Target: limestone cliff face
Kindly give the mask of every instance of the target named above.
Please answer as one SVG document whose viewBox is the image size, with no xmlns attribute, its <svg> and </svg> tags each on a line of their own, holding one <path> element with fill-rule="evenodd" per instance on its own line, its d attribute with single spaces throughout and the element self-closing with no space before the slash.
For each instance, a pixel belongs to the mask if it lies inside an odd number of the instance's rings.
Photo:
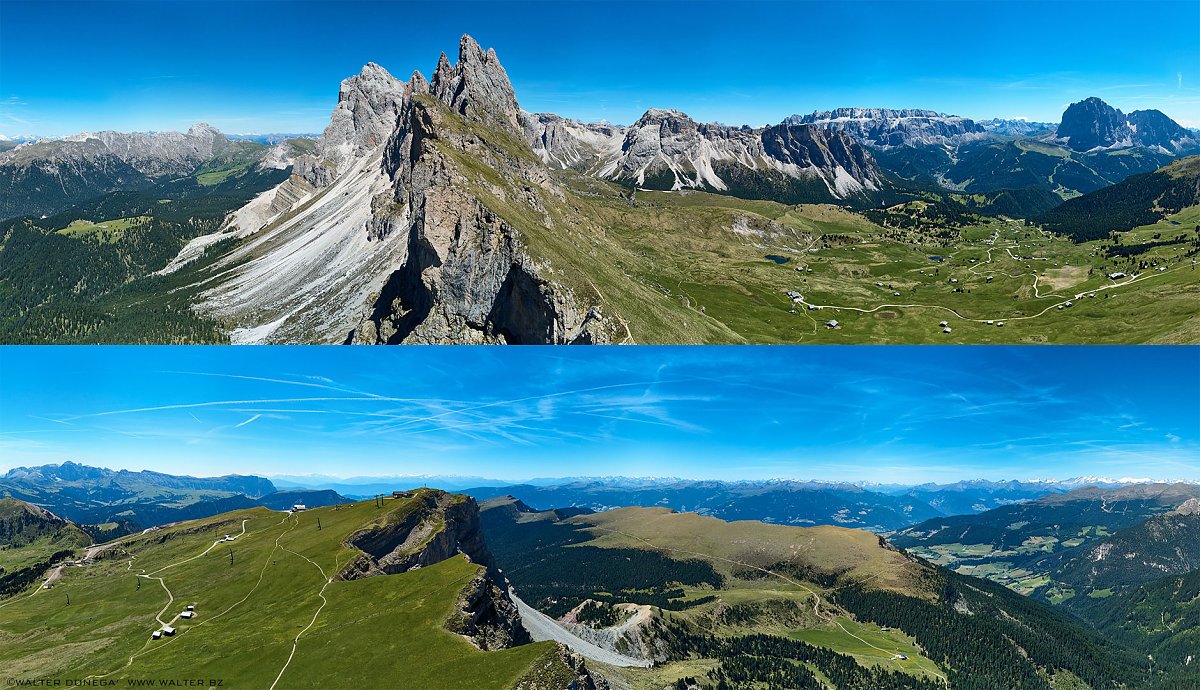
<svg viewBox="0 0 1200 690">
<path fill-rule="evenodd" d="M 496 584 L 491 576 L 481 573 L 471 580 L 459 596 L 455 612 L 445 626 L 450 630 L 465 637 L 481 650 L 503 649 L 531 642 L 531 638 L 521 623 L 520 614 L 512 602 Z"/>
<path fill-rule="evenodd" d="M 444 55 L 428 87 L 415 74 L 397 126 L 383 154 L 383 168 L 394 182 L 390 192 L 374 197 L 369 236 L 381 242 L 396 233 L 404 233 L 407 252 L 403 265 L 391 274 L 375 294 L 348 342 L 368 344 L 423 343 L 465 343 L 556 344 L 605 342 L 608 334 L 599 311 L 579 303 L 571 292 L 546 277 L 546 267 L 530 254 L 523 233 L 495 208 L 515 206 L 552 231 L 555 223 L 542 200 L 564 197 L 539 160 L 528 151 L 513 90 L 493 51 L 485 54 L 473 40 L 464 36 L 457 65 L 450 66 Z"/>
<path fill-rule="evenodd" d="M 242 241 L 195 280 L 200 297 L 194 309 L 228 325 L 231 341 L 238 343 L 474 343 L 553 344 L 605 342 L 615 330 L 595 307 L 554 276 L 550 259 L 537 253 L 534 238 L 570 231 L 572 223 L 549 211 L 565 206 L 565 194 L 551 179 L 548 170 L 526 142 L 522 115 L 506 73 L 495 55 L 464 35 L 455 65 L 443 54 L 430 81 L 417 72 L 405 83 L 373 63 L 342 83 L 337 107 L 313 154 L 297 158 L 292 179 L 233 215 L 224 233 L 190 243 L 173 267 L 199 256 L 210 243 L 234 237 Z"/>
<path fill-rule="evenodd" d="M 479 520 L 478 506 L 474 499 L 434 490 L 424 490 L 415 494 L 401 510 L 390 513 L 381 521 L 351 535 L 346 542 L 364 554 L 346 566 L 340 575 L 342 579 L 357 579 L 374 575 L 399 573 L 440 562 L 462 552 L 473 562 L 494 570 L 494 559 L 484 542 Z"/>
<path fill-rule="evenodd" d="M 361 555 L 343 567 L 338 577 L 345 580 L 396 574 L 435 564 L 460 554 L 485 568 L 463 587 L 454 612 L 446 624 L 447 629 L 464 636 L 482 650 L 500 649 L 528 643 L 531 639 L 521 623 L 518 611 L 497 582 L 504 582 L 483 539 L 477 502 L 470 498 L 433 490 L 422 490 L 376 523 L 351 535 L 346 543 L 362 551 Z"/>
<path fill-rule="evenodd" d="M 375 63 L 368 63 L 358 74 L 343 81 L 340 86 L 338 103 L 334 110 L 329 124 L 318 141 L 314 154 L 297 158 L 294 174 L 318 188 L 329 186 L 340 173 L 344 172 L 353 159 L 365 155 L 382 145 L 394 128 L 400 111 L 407 95 L 406 85 Z"/>
</svg>

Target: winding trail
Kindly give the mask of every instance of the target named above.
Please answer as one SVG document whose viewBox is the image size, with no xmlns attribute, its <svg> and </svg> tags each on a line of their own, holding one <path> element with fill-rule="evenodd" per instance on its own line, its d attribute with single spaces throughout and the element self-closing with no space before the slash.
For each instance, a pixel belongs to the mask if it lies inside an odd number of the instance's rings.
<svg viewBox="0 0 1200 690">
<path fill-rule="evenodd" d="M 275 548 L 267 555 L 255 585 L 244 597 L 212 617 L 204 619 L 186 629 L 179 632 L 177 636 L 159 641 L 159 644 L 152 645 L 148 640 L 141 650 L 131 655 L 126 663 L 122 667 L 101 675 L 88 676 L 87 679 L 105 678 L 129 668 L 137 658 L 163 648 L 179 639 L 192 629 L 200 627 L 225 615 L 246 601 L 258 589 L 264 577 L 267 566 L 276 549 L 281 548 L 278 543 L 292 528 L 288 529 L 276 539 Z M 170 597 L 170 592 L 162 578 L 154 578 L 140 573 L 136 576 L 159 581 Z M 197 556 L 160 568 L 155 573 L 195 559 Z M 237 537 L 245 536 L 247 519 L 242 521 L 242 531 Z M 224 541 L 222 537 L 202 553 L 209 553 L 215 545 Z M 160 618 L 163 612 L 170 607 L 170 601 L 167 605 L 155 618 L 161 623 Z M 135 556 L 131 556 L 126 570 L 131 570 Z M 279 524 L 287 520 L 286 516 Z"/>
<path fill-rule="evenodd" d="M 624 340 L 620 344 L 637 344 L 633 337 L 630 329 L 626 320 L 614 309 L 613 315 L 619 320 L 624 328 L 626 336 Z M 602 293 L 588 277 L 584 276 L 585 279 L 600 298 L 601 304 L 607 301 Z"/>
<path fill-rule="evenodd" d="M 68 565 L 64 562 L 54 567 L 37 587 L 26 597 L 14 596 L 0 605 L 0 609 L 25 598 L 31 598 L 49 587 L 49 586 L 62 577 L 63 571 Z M 115 541 L 104 544 L 91 546 L 86 548 L 83 556 L 83 560 L 89 560 L 94 558 L 99 553 L 119 545 L 123 542 Z"/>
<path fill-rule="evenodd" d="M 225 536 L 214 541 L 210 546 L 200 553 L 191 557 L 165 566 L 149 573 L 139 573 L 136 577 L 158 581 L 168 595 L 168 602 L 156 616 L 157 622 L 164 627 L 170 624 L 161 619 L 174 602 L 174 595 L 167 586 L 164 578 L 153 576 L 164 571 L 192 561 L 205 556 L 220 544 L 228 541 Z M 250 520 L 247 518 L 242 521 L 240 533 L 234 539 L 243 536 L 246 532 L 246 524 Z M 178 617 L 178 615 L 172 618 L 170 622 L 174 622 Z"/>
<path fill-rule="evenodd" d="M 816 305 L 801 299 L 800 304 L 818 309 L 826 309 L 852 311 L 862 313 L 873 313 L 886 308 L 921 308 L 947 311 L 964 321 L 979 323 L 985 323 L 989 320 L 1011 322 L 1037 318 L 1057 309 L 1059 305 L 1065 305 L 1067 301 L 1079 300 L 1087 295 L 1123 287 L 1159 276 L 1166 275 L 1184 268 L 1180 266 L 1161 271 L 1133 275 L 1131 279 L 1086 290 L 1075 294 L 1072 298 L 1051 304 L 1035 314 L 1020 316 L 981 318 L 968 317 L 953 308 L 941 305 L 921 304 L 882 304 L 872 308 L 864 308 L 834 305 Z"/>
<path fill-rule="evenodd" d="M 285 551 L 301 558 L 308 562 L 318 569 L 325 581 L 317 594 L 322 602 L 313 615 L 309 623 L 295 635 L 290 655 L 268 690 L 274 690 L 293 659 L 297 650 L 299 640 L 316 622 L 322 610 L 329 603 L 323 593 L 335 579 L 327 574 L 321 566 L 307 557 L 286 547 L 278 546 Z M 338 565 L 335 559 L 335 570 Z"/>
</svg>

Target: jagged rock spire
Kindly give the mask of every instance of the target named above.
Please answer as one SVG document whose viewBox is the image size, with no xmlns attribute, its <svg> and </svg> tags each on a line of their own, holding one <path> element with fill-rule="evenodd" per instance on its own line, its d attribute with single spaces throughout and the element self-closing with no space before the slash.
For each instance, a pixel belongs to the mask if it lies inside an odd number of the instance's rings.
<svg viewBox="0 0 1200 690">
<path fill-rule="evenodd" d="M 521 132 L 519 109 L 512 85 L 494 50 L 490 49 L 485 53 L 476 41 L 468 35 L 463 35 L 460 41 L 458 62 L 452 67 L 443 52 L 430 83 L 430 92 L 461 115 L 487 124 L 504 126 L 516 132 Z"/>
<path fill-rule="evenodd" d="M 412 74 L 408 83 L 408 87 L 410 95 L 415 95 L 428 94 L 430 89 L 429 81 L 422 75 L 420 71 L 415 70 Z"/>
<path fill-rule="evenodd" d="M 315 155 L 302 157 L 296 161 L 295 172 L 319 187 L 329 185 L 352 159 L 386 142 L 395 125 L 406 95 L 406 84 L 398 80 L 385 69 L 374 62 L 368 62 L 358 74 L 342 81 L 340 85 L 338 103 L 322 136 L 318 141 Z"/>
</svg>

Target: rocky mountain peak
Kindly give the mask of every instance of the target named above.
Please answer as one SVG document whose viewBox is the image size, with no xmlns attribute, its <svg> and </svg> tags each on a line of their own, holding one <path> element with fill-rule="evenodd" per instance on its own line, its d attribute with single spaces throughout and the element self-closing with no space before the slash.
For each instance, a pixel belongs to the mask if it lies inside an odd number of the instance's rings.
<svg viewBox="0 0 1200 690">
<path fill-rule="evenodd" d="M 1087 151 L 1098 148 L 1118 148 L 1138 146 L 1160 148 L 1168 152 L 1178 152 L 1184 148 L 1197 145 L 1196 138 L 1187 130 L 1158 110 L 1135 111 L 1127 115 L 1096 97 L 1090 97 L 1068 106 L 1056 131 L 1056 137 L 1064 140 L 1071 149 L 1078 151 Z"/>
<path fill-rule="evenodd" d="M 368 62 L 359 73 L 342 81 L 340 85 L 338 103 L 331 116 L 330 123 L 318 141 L 314 155 L 301 157 L 296 161 L 295 172 L 312 184 L 319 187 L 328 186 L 352 160 L 385 143 L 393 130 L 407 94 L 407 85 L 394 77 L 387 70 L 373 62 Z"/>
<path fill-rule="evenodd" d="M 665 121 L 680 121 L 695 124 L 695 121 L 686 114 L 681 111 L 674 109 L 664 109 L 652 108 L 647 110 L 634 126 L 638 127 L 650 124 L 659 124 Z"/>
<path fill-rule="evenodd" d="M 1077 151 L 1086 151 L 1094 148 L 1114 145 L 1129 137 L 1128 123 L 1123 113 L 1096 97 L 1090 97 L 1068 106 L 1056 131 L 1056 136 L 1067 140 L 1069 147 Z"/>
<path fill-rule="evenodd" d="M 522 131 L 518 105 L 512 85 L 494 50 L 489 49 L 486 54 L 476 41 L 467 34 L 460 41 L 459 56 L 456 64 L 452 67 L 443 52 L 430 83 L 430 92 L 459 114 L 486 124 L 499 125 L 518 133 Z"/>
<path fill-rule="evenodd" d="M 429 93 L 430 85 L 428 80 L 423 76 L 419 70 L 414 70 L 408 82 L 408 87 L 410 95 L 420 95 Z"/>
<path fill-rule="evenodd" d="M 1128 114 L 1127 120 L 1135 130 L 1135 137 L 1141 139 L 1153 139 L 1155 143 L 1164 142 L 1169 142 L 1173 143 L 1194 138 L 1193 134 L 1166 115 L 1160 111 L 1154 109 L 1134 111 Z M 1168 145 L 1164 148 L 1173 148 Z"/>
<path fill-rule="evenodd" d="M 224 134 L 214 127 L 206 123 L 200 122 L 192 125 L 186 134 L 190 137 L 209 139 L 225 138 Z"/>
<path fill-rule="evenodd" d="M 439 83 L 450 80 L 453 75 L 453 68 L 445 52 L 441 52 L 440 56 L 432 77 L 434 83 Z"/>
</svg>

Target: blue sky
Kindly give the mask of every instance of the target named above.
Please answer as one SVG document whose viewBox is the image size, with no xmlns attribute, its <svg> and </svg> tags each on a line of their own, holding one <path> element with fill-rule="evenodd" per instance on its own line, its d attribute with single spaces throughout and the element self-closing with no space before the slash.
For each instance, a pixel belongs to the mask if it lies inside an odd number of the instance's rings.
<svg viewBox="0 0 1200 690">
<path fill-rule="evenodd" d="M 1057 122 L 1066 104 L 1095 94 L 1124 110 L 1158 108 L 1187 126 L 1200 127 L 1200 2 L 1176 2 L 982 2 L 684 2 L 636 3 L 556 2 L 508 3 L 394 2 L 340 3 L 127 1 L 89 3 L 0 1 L 0 134 L 63 135 L 80 131 L 185 129 L 193 121 L 207 121 L 227 132 L 321 131 L 336 100 L 339 81 L 373 60 L 404 79 L 416 68 L 429 76 L 442 50 L 455 57 L 460 34 L 469 33 L 498 52 L 525 109 L 629 124 L 649 107 L 678 107 L 700 120 L 742 124 L 774 123 L 793 113 L 844 106 L 923 107 L 974 117 L 1016 117 Z"/>
<path fill-rule="evenodd" d="M 889 482 L 950 481 L 967 478 L 1065 478 L 1082 475 L 1200 480 L 1200 348 L 1054 347 L 638 347 L 631 348 L 335 347 L 10 347 L 0 350 L 0 468 L 71 460 L 101 466 L 195 474 L 468 475 L 508 480 L 570 476 L 669 476 L 733 479 L 784 477 Z"/>
</svg>

